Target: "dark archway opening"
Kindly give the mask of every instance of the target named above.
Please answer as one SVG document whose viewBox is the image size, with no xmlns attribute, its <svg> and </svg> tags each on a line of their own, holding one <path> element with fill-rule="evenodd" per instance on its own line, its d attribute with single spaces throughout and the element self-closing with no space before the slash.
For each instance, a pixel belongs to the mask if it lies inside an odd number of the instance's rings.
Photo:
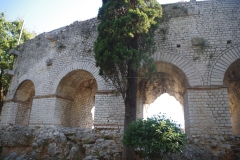
<svg viewBox="0 0 240 160">
<path fill-rule="evenodd" d="M 233 134 L 240 135 L 240 59 L 239 59 L 230 65 L 225 73 L 224 78 L 224 85 L 228 86 L 228 94 L 230 109 L 231 118 L 232 124 Z"/>
<path fill-rule="evenodd" d="M 17 104 L 17 111 L 15 120 L 15 124 L 18 125 L 28 125 L 29 123 L 30 116 L 32 105 L 33 98 L 35 95 L 35 90 L 33 82 L 29 80 L 26 80 L 21 83 L 16 91 L 16 92 L 14 96 L 14 100 Z"/>
</svg>

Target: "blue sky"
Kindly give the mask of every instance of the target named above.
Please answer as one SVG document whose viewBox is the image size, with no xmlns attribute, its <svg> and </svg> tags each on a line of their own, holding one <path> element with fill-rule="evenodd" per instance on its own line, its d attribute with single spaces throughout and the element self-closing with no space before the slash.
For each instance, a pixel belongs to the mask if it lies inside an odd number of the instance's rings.
<svg viewBox="0 0 240 160">
<path fill-rule="evenodd" d="M 29 29 L 30 31 L 34 31 L 38 33 L 46 32 L 68 25 L 78 20 L 84 20 L 92 18 L 97 16 L 98 10 L 102 3 L 102 0 L 0 0 L 0 12 L 4 12 L 9 20 L 14 20 L 17 18 L 23 18 L 25 21 L 25 28 Z M 160 4 L 171 3 L 178 1 L 183 1 L 181 0 L 158 0 Z M 190 1 L 186 0 L 184 1 Z"/>
</svg>

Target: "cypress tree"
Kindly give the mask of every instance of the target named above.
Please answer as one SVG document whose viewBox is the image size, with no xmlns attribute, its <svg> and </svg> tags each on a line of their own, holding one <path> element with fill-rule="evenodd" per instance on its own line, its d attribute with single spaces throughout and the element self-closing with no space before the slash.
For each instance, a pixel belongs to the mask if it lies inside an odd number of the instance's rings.
<svg viewBox="0 0 240 160">
<path fill-rule="evenodd" d="M 102 0 L 102 7 L 99 9 L 98 16 L 100 23 L 98 27 L 98 36 L 94 46 L 95 57 L 96 61 L 96 66 L 100 68 L 99 74 L 107 81 L 109 82 L 121 93 L 125 103 L 125 115 L 124 128 L 126 128 L 130 122 L 136 120 L 136 111 L 137 81 L 138 77 L 145 77 L 151 75 L 156 69 L 151 55 L 153 54 L 155 49 L 153 35 L 158 23 L 159 18 L 162 16 L 162 9 L 160 4 L 155 0 Z M 123 159 L 133 159 L 131 149 L 125 149 Z"/>
</svg>

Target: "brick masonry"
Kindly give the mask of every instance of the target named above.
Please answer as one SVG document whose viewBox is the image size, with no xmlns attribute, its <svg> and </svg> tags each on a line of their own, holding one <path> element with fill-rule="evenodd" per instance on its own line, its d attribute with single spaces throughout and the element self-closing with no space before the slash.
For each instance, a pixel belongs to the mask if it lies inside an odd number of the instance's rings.
<svg viewBox="0 0 240 160">
<path fill-rule="evenodd" d="M 77 21 L 70 25 L 47 33 L 42 33 L 35 38 L 24 43 L 19 50 L 20 54 L 15 62 L 14 73 L 2 112 L 0 125 L 17 124 L 41 125 L 46 126 L 51 125 L 90 128 L 92 123 L 97 128 L 118 128 L 123 126 L 124 118 L 124 102 L 121 96 L 112 92 L 113 88 L 102 79 L 98 74 L 98 69 L 95 65 L 93 49 L 94 42 L 97 37 L 97 30 L 98 20 L 95 18 L 89 20 L 79 22 Z M 226 88 L 230 83 L 223 83 L 225 73 L 229 66 L 240 58 L 240 0 L 212 0 L 214 1 L 185 2 L 168 5 L 171 11 L 180 10 L 185 13 L 183 16 L 173 17 L 161 24 L 155 34 L 156 50 L 154 57 L 157 64 L 166 66 L 167 69 L 158 68 L 159 76 L 164 72 L 167 76 L 165 86 L 166 90 L 160 87 L 158 93 L 154 90 L 147 88 L 138 92 L 138 118 L 143 115 L 142 110 L 147 98 L 151 99 L 151 97 L 144 97 L 143 91 L 147 89 L 153 97 L 159 96 L 163 90 L 173 95 L 182 103 L 184 109 L 186 132 L 191 135 L 214 134 L 232 134 L 233 113 L 230 112 L 231 108 L 228 102 L 228 93 L 231 97 L 231 91 Z M 21 119 L 22 113 L 26 113 L 24 117 L 28 117 L 29 106 L 25 107 L 19 102 L 14 102 L 15 93 L 21 93 L 21 86 L 30 80 L 33 83 L 34 95 L 29 92 L 23 92 L 20 96 L 32 98 L 29 120 Z M 197 38 L 203 39 L 208 44 L 202 50 L 196 41 Z M 95 106 L 95 118 L 93 123 L 90 112 L 93 106 Z M 237 127 L 233 128 L 234 134 L 238 134 L 240 131 Z M 28 91 L 29 87 L 25 87 L 24 91 Z M 162 83 L 159 78 L 156 82 Z M 240 112 L 235 117 L 240 117 Z M 163 34 L 163 30 L 168 31 Z M 237 65 L 234 69 L 239 69 Z"/>
</svg>

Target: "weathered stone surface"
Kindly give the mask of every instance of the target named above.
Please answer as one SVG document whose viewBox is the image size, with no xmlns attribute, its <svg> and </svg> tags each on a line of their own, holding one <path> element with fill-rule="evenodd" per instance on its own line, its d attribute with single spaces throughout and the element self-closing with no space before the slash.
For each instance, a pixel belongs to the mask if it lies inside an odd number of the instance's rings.
<svg viewBox="0 0 240 160">
<path fill-rule="evenodd" d="M 14 152 L 12 153 L 8 156 L 5 158 L 3 159 L 6 160 L 15 160 L 17 157 L 17 153 Z"/>
<path fill-rule="evenodd" d="M 120 141 L 121 133 L 114 131 L 108 131 L 86 130 L 74 128 L 40 127 L 9 126 L 7 127 L 1 127 L 0 132 L 5 134 L 0 134 L 0 145 L 3 149 L 2 154 L 0 152 L 1 158 L 12 159 L 16 159 L 18 156 L 18 159 L 32 158 L 43 159 L 52 159 L 56 158 L 63 159 L 83 159 L 84 157 L 91 156 L 98 158 L 115 159 L 120 156 L 121 150 L 121 145 Z"/>
<path fill-rule="evenodd" d="M 0 135 L 1 142 L 0 143 L 2 150 L 0 154 L 0 158 L 8 160 L 23 159 L 63 159 L 74 160 L 83 159 L 88 160 L 92 159 L 101 160 L 99 159 L 108 160 L 121 160 L 122 148 L 121 139 L 122 133 L 116 130 L 90 130 L 83 131 L 82 129 L 70 128 L 43 127 L 39 128 L 33 127 L 7 127 L 2 127 L 0 131 L 10 133 L 7 135 Z M 204 159 L 208 160 L 221 159 L 240 159 L 240 136 L 224 136 L 220 135 L 213 135 L 197 136 L 193 138 L 189 137 L 188 139 L 188 143 L 184 148 L 182 154 L 173 154 L 172 159 L 184 160 L 189 159 L 200 160 Z M 18 138 L 10 142 L 10 138 L 19 134 Z M 33 135 L 30 137 L 26 138 L 25 134 Z M 3 138 L 8 136 L 9 138 Z"/>
<path fill-rule="evenodd" d="M 98 139 L 105 139 L 100 144 L 110 143 L 110 146 L 115 144 L 109 140 L 115 140 L 116 146 L 121 146 L 119 133 L 113 131 L 99 132 L 91 131 L 92 126 L 98 129 L 115 129 L 120 132 L 123 127 L 125 110 L 122 95 L 112 91 L 116 90 L 112 85 L 107 83 L 98 75 L 99 70 L 95 65 L 93 46 L 97 36 L 97 28 L 99 21 L 95 18 L 82 22 L 75 22 L 68 26 L 46 33 L 41 34 L 20 46 L 19 53 L 14 68 L 14 74 L 2 111 L 0 119 L 0 126 L 7 126 L 11 125 L 15 127 L 7 127 L 0 130 L 0 143 L 6 153 L 13 153 L 30 155 L 47 159 L 54 157 L 73 159 L 78 151 L 84 149 L 83 144 L 91 152 L 99 151 L 95 144 Z M 223 154 L 228 155 L 224 150 L 229 150 L 229 156 L 237 154 L 239 146 L 233 142 L 237 140 L 230 135 L 240 133 L 239 78 L 240 40 L 240 4 L 239 0 L 214 0 L 216 1 L 187 2 L 162 6 L 166 15 L 155 33 L 156 50 L 153 56 L 158 72 L 152 82 L 139 83 L 137 102 L 137 117 L 141 118 L 143 114 L 143 106 L 154 101 L 160 95 L 166 92 L 174 96 L 183 106 L 185 121 L 185 131 L 192 139 L 192 146 L 188 147 L 185 158 L 192 157 L 196 158 L 201 154 L 218 157 Z M 192 39 L 197 37 L 204 38 L 208 43 L 208 47 L 203 49 L 199 46 L 192 45 Z M 102 155 L 107 159 L 120 156 L 120 154 L 109 152 L 113 155 Z M 46 65 L 46 59 L 54 60 L 51 66 Z M 94 120 L 90 111 L 95 107 Z M 24 129 L 15 125 L 24 125 L 30 127 Z M 198 147 L 191 152 L 191 147 L 197 146 Z M 74 127 L 83 129 L 72 129 L 66 127 Z M 80 156 L 90 158 L 79 152 Z M 198 145 L 207 146 L 200 149 Z M 98 156 L 90 155 L 97 160 Z M 209 149 L 215 153 L 207 152 Z M 113 149 L 117 151 L 118 147 Z M 209 136 L 202 140 L 205 136 Z"/>
<path fill-rule="evenodd" d="M 237 119 L 233 122 L 239 122 L 239 111 L 229 113 L 227 100 L 238 99 L 237 95 L 222 93 L 224 75 L 229 66 L 235 61 L 240 58 L 239 34 L 239 7 L 240 5 L 238 0 L 218 1 L 211 1 L 191 2 L 163 5 L 164 14 L 163 19 L 155 33 L 156 51 L 153 56 L 155 61 L 158 66 L 158 72 L 155 77 L 153 84 L 148 83 L 139 90 L 137 102 L 138 106 L 137 111 L 137 118 L 143 117 L 143 106 L 152 102 L 163 93 L 168 93 L 176 98 L 183 106 L 185 115 L 186 131 L 189 135 L 197 132 L 201 135 L 209 131 L 216 133 L 221 131 L 222 134 L 230 134 L 232 125 L 236 134 L 239 130 L 236 123 L 231 124 L 230 119 Z M 82 22 L 76 22 L 65 27 L 46 33 L 41 34 L 21 46 L 19 50 L 20 54 L 16 60 L 14 71 L 14 75 L 2 111 L 0 125 L 14 125 L 47 126 L 51 125 L 68 127 L 87 128 L 91 129 L 94 124 L 94 128 L 109 128 L 122 129 L 124 121 L 124 102 L 121 95 L 112 92 L 115 88 L 103 80 L 98 74 L 98 69 L 95 65 L 93 49 L 94 43 L 97 37 L 97 28 L 99 21 L 95 18 Z M 209 46 L 203 50 L 198 46 L 192 46 L 192 38 L 201 37 L 209 43 Z M 53 62 L 50 67 L 45 64 L 49 58 Z M 237 91 L 239 86 L 231 82 L 226 85 L 228 86 L 234 85 Z M 95 107 L 94 120 L 90 111 Z M 206 125 L 201 125 L 199 122 L 204 119 Z M 191 11 L 191 15 L 186 13 Z M 191 96 L 192 93 L 196 98 Z M 213 123 L 214 127 L 210 128 Z"/>
</svg>

